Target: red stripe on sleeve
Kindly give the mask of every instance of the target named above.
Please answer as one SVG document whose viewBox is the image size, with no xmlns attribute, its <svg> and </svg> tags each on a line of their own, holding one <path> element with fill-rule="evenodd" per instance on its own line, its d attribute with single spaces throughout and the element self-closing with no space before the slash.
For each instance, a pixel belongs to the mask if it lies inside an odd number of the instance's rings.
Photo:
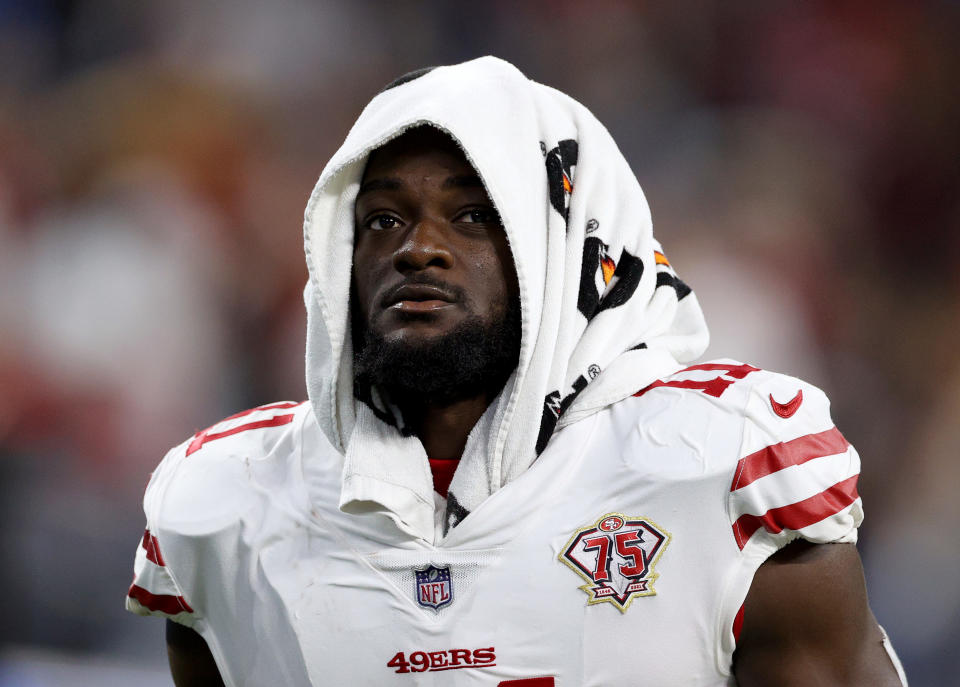
<svg viewBox="0 0 960 687">
<path fill-rule="evenodd" d="M 157 538 L 146 529 L 144 533 L 142 545 L 146 552 L 147 559 L 157 565 L 162 566 L 166 566 L 160 550 Z"/>
<path fill-rule="evenodd" d="M 744 611 L 744 605 L 742 604 L 736 614 L 733 622 L 732 631 L 734 636 L 735 642 L 738 642 L 742 630 Z"/>
<path fill-rule="evenodd" d="M 842 453 L 848 449 L 849 443 L 835 427 L 823 432 L 803 436 L 793 440 L 772 445 L 764 448 L 739 460 L 731 486 L 731 491 L 744 487 L 758 479 L 793 465 L 799 465 L 816 458 Z"/>
<path fill-rule="evenodd" d="M 772 509 L 760 516 L 749 514 L 741 515 L 733 525 L 733 533 L 741 551 L 754 532 L 762 526 L 770 533 L 776 534 L 785 529 L 798 530 L 818 522 L 846 508 L 858 498 L 857 483 L 859 475 L 854 475 L 811 497 L 790 505 Z"/>
<path fill-rule="evenodd" d="M 150 610 L 164 613 L 170 615 L 175 615 L 182 612 L 193 613 L 193 610 L 182 596 L 166 595 L 156 595 L 133 583 L 129 589 L 128 596 L 136 600 L 142 605 Z"/>
</svg>

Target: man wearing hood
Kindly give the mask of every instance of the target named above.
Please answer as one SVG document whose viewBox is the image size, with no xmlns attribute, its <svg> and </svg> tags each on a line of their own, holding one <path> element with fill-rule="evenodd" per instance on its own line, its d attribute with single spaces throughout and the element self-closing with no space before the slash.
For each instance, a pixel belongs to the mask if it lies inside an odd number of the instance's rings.
<svg viewBox="0 0 960 687">
<path fill-rule="evenodd" d="M 144 501 L 147 523 L 127 600 L 130 611 L 168 617 L 168 651 L 177 685 L 462 684 L 529 687 L 556 685 L 905 685 L 898 661 L 868 607 L 855 541 L 862 514 L 857 453 L 832 424 L 825 394 L 807 383 L 728 359 L 690 365 L 707 347 L 707 331 L 695 294 L 678 277 L 654 237 L 644 193 L 607 131 L 583 106 L 493 57 L 409 74 L 375 96 L 321 175 L 305 214 L 308 403 L 274 403 L 227 418 L 171 450 L 151 477 Z"/>
</svg>

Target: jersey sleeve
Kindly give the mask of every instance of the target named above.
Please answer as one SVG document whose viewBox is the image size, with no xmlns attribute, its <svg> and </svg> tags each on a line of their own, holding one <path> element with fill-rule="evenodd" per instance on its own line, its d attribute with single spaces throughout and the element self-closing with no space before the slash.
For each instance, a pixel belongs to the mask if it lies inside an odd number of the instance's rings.
<svg viewBox="0 0 960 687">
<path fill-rule="evenodd" d="M 799 536 L 813 543 L 856 543 L 857 529 L 863 518 L 862 503 L 857 490 L 861 462 L 857 453 L 832 422 L 827 396 L 818 388 L 794 378 L 765 372 L 755 383 L 748 394 L 739 458 L 730 484 L 728 511 L 733 537 L 739 549 L 760 548 L 767 556 Z"/>
<path fill-rule="evenodd" d="M 857 542 L 857 529 L 863 518 L 862 502 L 857 490 L 860 462 L 857 452 L 834 425 L 829 412 L 829 401 L 821 390 L 798 379 L 759 370 L 747 394 L 740 446 L 727 494 L 727 511 L 732 541 L 739 551 L 725 584 L 719 615 L 719 668 L 729 674 L 743 621 L 744 603 L 757 570 L 767 558 L 798 537 L 819 544 Z"/>
<path fill-rule="evenodd" d="M 264 487 L 256 488 L 250 463 L 273 465 L 267 457 L 293 455 L 291 430 L 296 412 L 305 413 L 310 408 L 304 403 L 285 401 L 257 407 L 235 414 L 199 432 L 167 453 L 151 476 L 144 497 L 146 529 L 137 549 L 134 566 L 134 578 L 126 597 L 126 609 L 138 614 L 162 616 L 199 630 L 210 620 L 212 591 L 220 588 L 215 576 L 235 565 L 234 557 L 222 549 L 229 549 L 244 513 L 255 505 Z"/>
<path fill-rule="evenodd" d="M 198 616 L 184 595 L 163 554 L 160 541 L 157 536 L 159 514 L 156 507 L 161 498 L 165 482 L 174 462 L 183 457 L 186 448 L 185 444 L 170 451 L 152 475 L 144 496 L 144 508 L 147 525 L 136 551 L 134 562 L 134 576 L 126 597 L 126 609 L 136 614 L 145 616 L 152 615 L 164 617 L 193 628 Z"/>
</svg>

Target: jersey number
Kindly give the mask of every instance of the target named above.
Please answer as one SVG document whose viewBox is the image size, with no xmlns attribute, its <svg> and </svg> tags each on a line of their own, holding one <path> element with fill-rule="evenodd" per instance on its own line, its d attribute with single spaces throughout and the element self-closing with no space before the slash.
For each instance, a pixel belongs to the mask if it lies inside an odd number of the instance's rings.
<svg viewBox="0 0 960 687">
<path fill-rule="evenodd" d="M 647 570 L 647 564 L 643 550 L 638 544 L 641 540 L 636 531 L 619 532 L 613 536 L 617 554 L 626 559 L 632 559 L 632 564 L 619 564 L 619 572 L 626 577 L 637 577 L 645 574 Z M 597 582 L 609 580 L 610 552 L 610 538 L 605 535 L 584 540 L 584 550 L 599 550 L 593 575 L 593 579 Z"/>
<path fill-rule="evenodd" d="M 760 369 L 747 364 L 731 365 L 716 363 L 706 363 L 691 366 L 681 371 L 704 370 L 709 371 L 722 370 L 725 375 L 734 379 L 725 379 L 722 375 L 708 380 L 673 380 L 667 381 L 657 380 L 633 395 L 640 396 L 652 389 L 662 387 L 699 390 L 708 395 L 719 398 L 725 390 L 737 380 L 743 379 L 746 375 Z"/>
<path fill-rule="evenodd" d="M 262 406 L 235 414 L 210 427 L 196 434 L 191 441 L 186 450 L 186 457 L 198 450 L 208 442 L 250 430 L 268 427 L 273 427 L 291 423 L 294 417 L 294 413 L 281 414 L 265 419 L 251 422 L 217 432 L 211 431 L 226 422 L 260 411 L 287 409 L 296 407 L 301 404 L 296 402 L 282 402 Z"/>
</svg>

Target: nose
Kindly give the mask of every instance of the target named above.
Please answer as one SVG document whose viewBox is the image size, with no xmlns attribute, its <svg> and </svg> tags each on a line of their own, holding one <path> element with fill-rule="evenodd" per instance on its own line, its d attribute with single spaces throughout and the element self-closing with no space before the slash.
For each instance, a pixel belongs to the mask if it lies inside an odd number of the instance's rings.
<svg viewBox="0 0 960 687">
<path fill-rule="evenodd" d="M 412 224 L 403 238 L 402 242 L 394 253 L 393 260 L 394 266 L 399 272 L 420 271 L 432 266 L 447 268 L 453 265 L 453 257 L 450 251 L 446 230 L 438 221 L 425 218 Z"/>
</svg>

